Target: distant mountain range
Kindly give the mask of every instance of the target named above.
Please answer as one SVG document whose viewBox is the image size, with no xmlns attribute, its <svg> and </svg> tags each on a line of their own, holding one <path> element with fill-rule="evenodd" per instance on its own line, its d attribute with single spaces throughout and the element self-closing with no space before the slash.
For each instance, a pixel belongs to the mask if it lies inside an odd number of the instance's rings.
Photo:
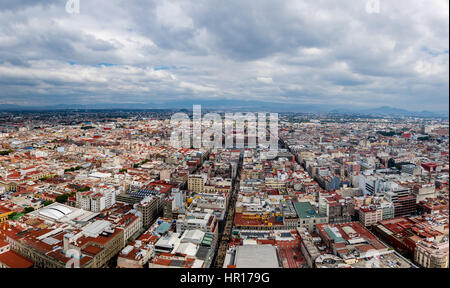
<svg viewBox="0 0 450 288">
<path fill-rule="evenodd" d="M 257 101 L 218 100 L 190 99 L 185 100 L 171 101 L 159 104 L 153 103 L 120 103 L 78 104 L 64 104 L 44 106 L 25 106 L 9 104 L 0 104 L 0 111 L 15 111 L 26 110 L 30 111 L 49 110 L 79 110 L 102 109 L 184 109 L 192 110 L 193 105 L 201 104 L 203 110 L 224 110 L 256 112 L 260 111 L 271 112 L 326 113 L 383 116 L 405 116 L 428 117 L 449 117 L 449 111 L 413 111 L 387 106 L 372 108 L 343 105 L 309 104 L 293 104 Z"/>
<path fill-rule="evenodd" d="M 342 109 L 344 110 L 335 109 L 329 112 L 344 113 L 355 113 L 365 115 L 370 115 L 391 116 L 406 116 L 429 117 L 449 117 L 449 111 L 435 111 L 433 112 L 424 110 L 420 111 L 413 111 L 387 106 L 383 106 L 375 108 L 357 109 Z"/>
</svg>

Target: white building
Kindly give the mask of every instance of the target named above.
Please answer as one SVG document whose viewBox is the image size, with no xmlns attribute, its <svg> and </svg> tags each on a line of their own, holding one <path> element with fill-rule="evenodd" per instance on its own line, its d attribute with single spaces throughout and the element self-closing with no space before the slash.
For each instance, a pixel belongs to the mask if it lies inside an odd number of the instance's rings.
<svg viewBox="0 0 450 288">
<path fill-rule="evenodd" d="M 94 191 L 82 192 L 78 192 L 76 195 L 76 206 L 82 209 L 94 212 L 99 212 L 112 206 L 116 203 L 116 193 L 114 189 L 103 189 L 98 192 Z"/>
</svg>

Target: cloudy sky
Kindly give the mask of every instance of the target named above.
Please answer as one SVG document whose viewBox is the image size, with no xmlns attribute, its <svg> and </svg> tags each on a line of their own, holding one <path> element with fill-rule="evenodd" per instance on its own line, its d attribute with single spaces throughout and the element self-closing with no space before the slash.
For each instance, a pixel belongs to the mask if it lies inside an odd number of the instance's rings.
<svg viewBox="0 0 450 288">
<path fill-rule="evenodd" d="M 43 105 L 56 104 L 121 103 L 160 103 L 182 99 L 252 100 L 300 104 L 344 104 L 375 107 L 385 105 L 414 110 L 446 111 L 449 106 L 449 0 L 379 0 L 379 12 L 374 4 L 367 9 L 367 0 L 246 0 L 169 0 L 80 0 L 80 14 L 71 14 L 66 11 L 66 0 L 0 0 L 0 104 Z"/>
</svg>

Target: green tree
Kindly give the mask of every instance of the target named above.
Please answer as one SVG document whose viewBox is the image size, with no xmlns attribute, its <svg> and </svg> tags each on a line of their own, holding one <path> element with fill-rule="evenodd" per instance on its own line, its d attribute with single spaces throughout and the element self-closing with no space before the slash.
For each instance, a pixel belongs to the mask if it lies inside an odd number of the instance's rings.
<svg viewBox="0 0 450 288">
<path fill-rule="evenodd" d="M 9 150 L 4 151 L 0 151 L 0 156 L 4 156 L 8 155 L 13 152 L 10 148 Z"/>
<path fill-rule="evenodd" d="M 90 187 L 88 186 L 83 186 L 85 187 L 78 188 L 77 191 L 80 192 L 85 192 L 90 190 Z"/>
<path fill-rule="evenodd" d="M 47 206 L 53 203 L 53 201 L 49 200 L 46 201 L 42 204 L 45 206 Z"/>
<path fill-rule="evenodd" d="M 64 204 L 65 203 L 66 203 L 69 197 L 69 195 L 68 194 L 65 194 L 57 196 L 55 200 L 56 200 L 56 202 Z"/>
</svg>

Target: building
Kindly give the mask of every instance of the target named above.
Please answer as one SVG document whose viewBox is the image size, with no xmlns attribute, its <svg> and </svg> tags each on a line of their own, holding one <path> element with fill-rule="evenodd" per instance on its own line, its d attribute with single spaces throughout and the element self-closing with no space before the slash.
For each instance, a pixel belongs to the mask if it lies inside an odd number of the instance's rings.
<svg viewBox="0 0 450 288">
<path fill-rule="evenodd" d="M 367 206 L 359 208 L 359 222 L 366 227 L 373 225 L 382 220 L 383 220 L 383 210 L 380 206 L 374 205 L 370 205 L 372 206 Z"/>
<path fill-rule="evenodd" d="M 143 223 L 143 227 L 146 228 L 150 227 L 151 224 L 159 217 L 162 212 L 164 208 L 164 197 L 161 195 L 157 195 L 153 196 L 148 196 L 141 200 L 136 206 L 136 210 L 142 214 Z"/>
<path fill-rule="evenodd" d="M 105 209 L 109 208 L 115 204 L 116 200 L 116 194 L 114 190 L 103 190 L 100 192 L 89 191 L 85 192 L 80 192 L 76 193 L 76 207 L 86 210 L 94 212 L 99 212 Z"/>
<path fill-rule="evenodd" d="M 203 193 L 206 181 L 206 175 L 202 174 L 204 175 L 190 175 L 188 178 L 188 190 L 189 190 L 196 193 Z"/>
<path fill-rule="evenodd" d="M 10 245 L 10 249 L 33 262 L 35 267 L 50 268 L 63 268 L 69 265 L 76 265 L 87 268 L 107 267 L 110 260 L 124 247 L 125 241 L 123 224 L 96 218 L 100 214 L 56 203 L 54 203 L 45 207 L 22 216 L 19 220 L 9 220 L 7 229 L 0 230 L 0 234 Z"/>
<path fill-rule="evenodd" d="M 420 175 L 421 171 L 421 167 L 414 164 L 405 164 L 401 166 L 401 172 L 404 173 L 411 175 Z"/>
<path fill-rule="evenodd" d="M 144 268 L 148 262 L 153 253 L 153 249 L 154 245 L 158 239 L 158 235 L 153 235 L 149 229 L 135 241 L 126 246 L 121 252 L 118 257 L 117 262 L 117 268 Z"/>
<path fill-rule="evenodd" d="M 374 233 L 394 248 L 400 253 L 413 259 L 417 258 L 421 262 L 416 262 L 421 265 L 428 262 L 422 259 L 423 257 L 427 258 L 434 251 L 439 251 L 440 248 L 436 250 L 434 247 L 440 247 L 437 243 L 445 242 L 448 248 L 448 213 L 442 213 L 440 214 L 425 214 L 421 216 L 407 217 L 400 217 L 387 220 L 383 220 L 372 226 Z M 421 242 L 422 251 L 420 254 L 416 254 L 416 247 Z M 427 241 L 431 243 L 430 245 Z"/>
<path fill-rule="evenodd" d="M 28 259 L 20 255 L 15 252 L 10 250 L 10 245 L 6 242 L 0 239 L 0 269 L 3 268 L 29 268 L 33 267 L 34 264 Z"/>
<path fill-rule="evenodd" d="M 123 229 L 119 228 L 111 228 L 103 223 L 94 222 L 81 231 L 76 231 L 75 234 L 65 232 L 61 229 L 36 231 L 28 229 L 7 234 L 6 241 L 11 245 L 11 249 L 21 255 L 29 259 L 34 263 L 35 267 L 46 268 L 64 268 L 68 265 L 74 265 L 77 261 L 81 268 L 98 268 L 107 266 L 107 263 L 123 248 L 124 244 Z M 74 255 L 78 258 L 73 258 L 67 255 Z"/>
<path fill-rule="evenodd" d="M 181 254 L 160 253 L 149 261 L 148 266 L 150 268 L 204 268 L 204 262 L 201 260 Z"/>
<path fill-rule="evenodd" d="M 153 268 L 209 268 L 212 262 L 217 242 L 217 236 L 212 233 L 203 231 L 199 229 L 185 229 L 182 233 L 175 232 L 176 226 L 176 221 L 172 221 L 168 219 L 159 218 L 145 234 L 149 233 L 157 237 L 152 239 L 153 244 L 149 247 L 151 255 L 148 259 L 148 267 Z M 130 249 L 130 253 L 134 253 L 135 249 Z"/>
<path fill-rule="evenodd" d="M 411 216 L 417 212 L 416 200 L 416 196 L 411 193 L 410 189 L 405 189 L 400 188 L 400 189 L 393 190 L 385 193 L 385 198 L 389 201 L 393 203 L 394 207 L 394 217 L 398 217 Z"/>
<path fill-rule="evenodd" d="M 119 227 L 123 228 L 124 232 L 124 243 L 128 243 L 130 240 L 134 240 L 138 235 L 138 234 L 143 232 L 143 219 L 141 213 L 137 212 L 131 205 L 125 205 L 121 203 L 117 203 L 109 209 L 104 210 L 100 213 L 99 217 L 104 220 L 109 221 Z"/>
<path fill-rule="evenodd" d="M 321 224 L 317 225 L 318 234 L 327 247 L 328 247 L 332 250 L 334 255 L 338 256 L 344 260 L 346 264 L 355 264 L 361 259 L 369 257 L 373 257 L 373 255 L 381 255 L 390 253 L 388 245 L 387 247 L 381 242 L 369 231 L 358 222 L 349 222 L 351 223 L 339 224 Z"/>
<path fill-rule="evenodd" d="M 3 206 L 0 206 L 0 224 L 4 222 L 8 219 L 9 215 L 13 214 L 15 212 Z"/>
<path fill-rule="evenodd" d="M 299 234 L 301 238 L 301 250 L 302 254 L 306 260 L 307 264 L 309 268 L 314 268 L 316 259 L 321 255 L 320 252 L 316 246 L 315 246 L 313 237 L 311 235 L 305 228 L 297 228 Z"/>
<path fill-rule="evenodd" d="M 217 219 L 214 214 L 206 212 L 190 212 L 183 215 L 179 215 L 176 221 L 176 232 L 181 234 L 186 230 L 193 230 L 197 229 L 206 232 L 211 233 L 215 235 L 215 239 L 217 240 L 218 230 L 218 223 Z"/>
<path fill-rule="evenodd" d="M 279 254 L 277 247 L 272 245 L 243 245 L 231 248 L 225 257 L 224 268 L 281 268 L 282 266 L 279 259 Z"/>
<path fill-rule="evenodd" d="M 351 197 L 346 197 L 344 198 L 337 194 L 333 195 L 325 194 L 319 194 L 319 213 L 322 214 L 327 215 L 328 219 L 328 223 L 340 223 L 351 222 L 352 218 L 355 213 L 353 203 Z"/>
<path fill-rule="evenodd" d="M 423 240 L 417 243 L 414 255 L 414 261 L 422 267 L 427 268 L 449 268 L 449 244 L 448 239 L 441 239 L 441 241 L 431 241 Z"/>
<path fill-rule="evenodd" d="M 435 185 L 431 184 L 417 184 L 419 185 L 414 185 L 412 192 L 415 196 L 416 198 L 416 203 L 418 203 L 427 199 L 432 199 L 436 198 L 437 194 L 436 193 L 436 189 Z"/>
<path fill-rule="evenodd" d="M 417 207 L 419 214 L 427 214 L 444 213 L 444 212 L 449 210 L 449 204 L 448 200 L 443 197 L 439 197 L 441 198 L 429 199 L 429 198 L 425 200 L 420 201 L 417 205 Z"/>
</svg>

